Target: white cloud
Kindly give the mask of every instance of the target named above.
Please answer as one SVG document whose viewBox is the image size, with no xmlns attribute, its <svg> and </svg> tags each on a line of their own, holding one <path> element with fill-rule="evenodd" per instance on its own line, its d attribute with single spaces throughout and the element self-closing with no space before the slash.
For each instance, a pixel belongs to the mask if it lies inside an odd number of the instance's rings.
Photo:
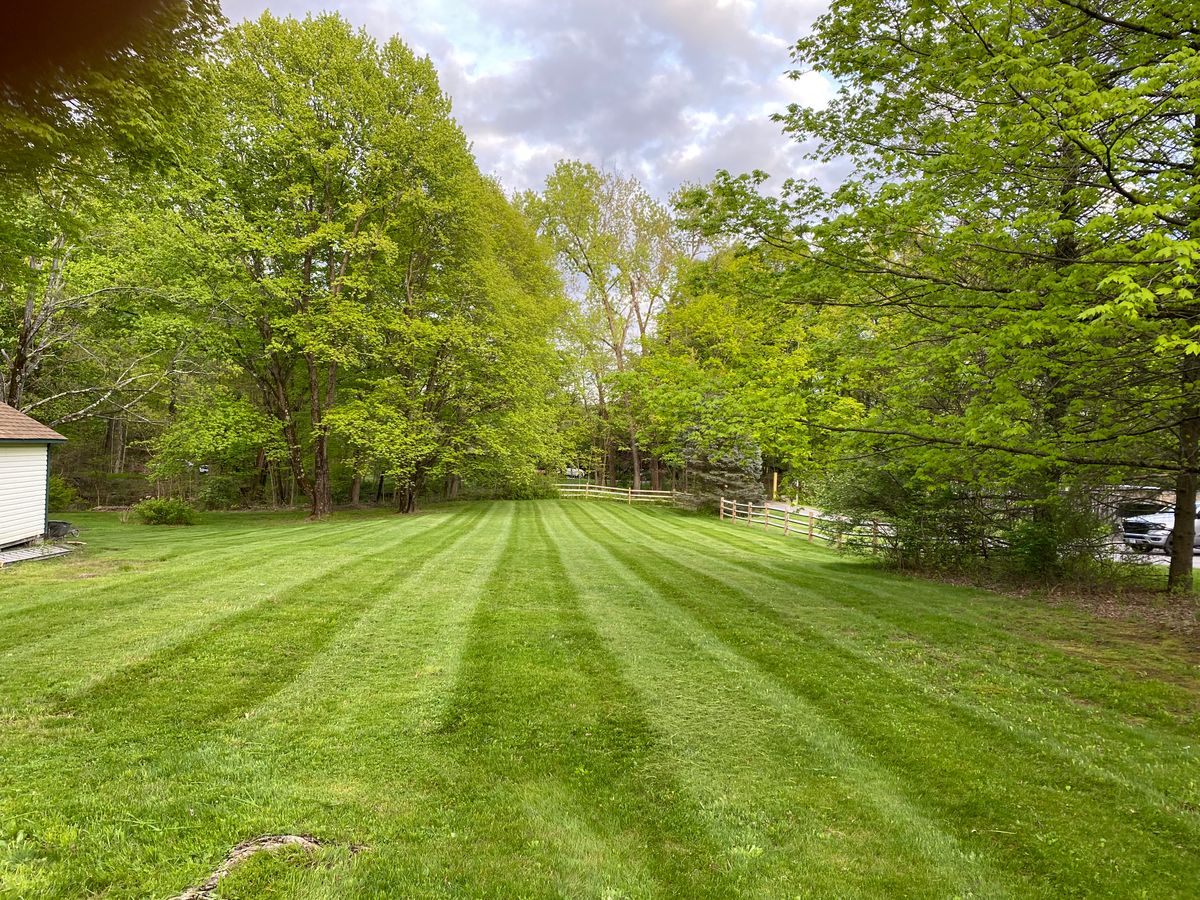
<svg viewBox="0 0 1200 900">
<path fill-rule="evenodd" d="M 833 96 L 834 84 L 814 72 L 789 80 L 789 48 L 824 9 L 824 0 L 564 0 L 551 4 L 534 0 L 494 0 L 486 4 L 448 0 L 226 0 L 226 12 L 232 21 L 259 14 L 268 5 L 276 15 L 297 15 L 329 8 L 382 39 L 397 34 L 414 48 L 431 56 L 483 169 L 497 175 L 511 190 L 538 187 L 557 159 L 569 156 L 639 175 L 655 193 L 666 197 L 683 181 L 707 181 L 718 167 L 740 172 L 760 168 L 780 177 L 823 174 L 801 159 L 800 149 L 768 117 L 794 103 L 822 106 Z"/>
</svg>

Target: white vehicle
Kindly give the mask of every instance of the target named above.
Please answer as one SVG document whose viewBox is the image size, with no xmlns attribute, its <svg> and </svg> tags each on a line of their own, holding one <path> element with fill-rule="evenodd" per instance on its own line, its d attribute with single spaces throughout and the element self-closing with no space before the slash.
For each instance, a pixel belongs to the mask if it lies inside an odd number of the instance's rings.
<svg viewBox="0 0 1200 900">
<path fill-rule="evenodd" d="M 1171 539 L 1175 521 L 1175 511 L 1173 506 L 1168 506 L 1161 511 L 1127 518 L 1122 521 L 1122 535 L 1124 543 L 1132 549 L 1148 553 L 1158 548 L 1169 555 Z M 1198 521 L 1192 549 L 1200 548 L 1200 521 Z M 1200 510 L 1197 510 L 1197 519 L 1200 520 Z"/>
</svg>

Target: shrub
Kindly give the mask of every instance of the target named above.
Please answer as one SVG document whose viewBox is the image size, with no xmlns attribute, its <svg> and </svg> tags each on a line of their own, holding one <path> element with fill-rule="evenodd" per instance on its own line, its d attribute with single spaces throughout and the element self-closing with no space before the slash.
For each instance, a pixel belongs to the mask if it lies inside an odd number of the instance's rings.
<svg viewBox="0 0 1200 900">
<path fill-rule="evenodd" d="M 1022 510 L 1023 516 L 1012 523 L 1002 534 L 1004 545 L 996 560 L 1011 574 L 1020 577 L 1053 575 L 1057 576 L 1078 575 L 1094 568 L 1093 563 L 1108 557 L 1111 526 L 1104 523 L 1087 503 L 1087 498 L 1066 494 Z"/>
<path fill-rule="evenodd" d="M 241 494 L 242 480 L 235 476 L 227 475 L 209 475 L 202 477 L 201 485 L 198 494 L 198 500 L 203 509 L 210 510 L 227 510 L 235 508 L 241 504 Z"/>
<path fill-rule="evenodd" d="M 133 507 L 133 511 L 144 525 L 193 525 L 197 523 L 199 518 L 197 510 L 183 500 L 162 498 L 144 500 Z"/>
<path fill-rule="evenodd" d="M 76 488 L 60 476 L 54 475 L 49 478 L 48 490 L 49 494 L 49 508 L 54 511 L 65 511 L 75 508 L 80 502 L 81 498 Z"/>
<path fill-rule="evenodd" d="M 555 499 L 559 497 L 559 492 L 555 484 L 548 476 L 536 475 L 530 478 L 515 480 L 505 485 L 501 492 L 502 499 L 524 500 Z"/>
</svg>

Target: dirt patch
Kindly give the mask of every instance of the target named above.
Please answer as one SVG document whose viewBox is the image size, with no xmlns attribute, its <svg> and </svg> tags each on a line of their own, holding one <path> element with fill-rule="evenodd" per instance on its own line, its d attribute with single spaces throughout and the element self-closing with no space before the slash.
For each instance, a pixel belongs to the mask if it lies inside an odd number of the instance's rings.
<svg viewBox="0 0 1200 900">
<path fill-rule="evenodd" d="M 260 852 L 270 852 L 286 846 L 298 846 L 310 852 L 326 845 L 312 836 L 289 834 L 277 834 L 263 836 L 239 843 L 228 853 L 222 862 L 202 884 L 188 888 L 172 900 L 212 900 L 218 887 L 220 880 L 248 858 Z M 350 849 L 351 853 L 355 853 L 364 848 L 354 844 Z"/>
</svg>

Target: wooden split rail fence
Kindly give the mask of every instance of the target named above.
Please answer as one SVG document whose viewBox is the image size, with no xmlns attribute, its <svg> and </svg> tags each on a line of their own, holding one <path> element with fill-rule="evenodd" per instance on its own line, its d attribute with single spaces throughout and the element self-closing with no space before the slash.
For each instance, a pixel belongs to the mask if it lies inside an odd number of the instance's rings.
<svg viewBox="0 0 1200 900">
<path fill-rule="evenodd" d="M 687 496 L 681 492 L 666 490 L 637 490 L 630 488 L 611 487 L 585 483 L 561 483 L 554 485 L 560 496 L 570 498 L 591 498 L 624 501 L 629 503 L 640 502 L 674 503 Z"/>
<path fill-rule="evenodd" d="M 878 522 L 856 523 L 844 517 L 835 516 L 807 507 L 795 508 L 782 504 L 740 502 L 722 497 L 719 506 L 721 519 L 767 530 L 777 529 L 788 535 L 800 536 L 810 541 L 820 540 L 839 547 L 850 546 L 877 550 L 891 540 L 892 530 L 887 524 Z M 641 502 L 673 504 L 691 496 L 681 492 L 669 491 L 639 490 L 583 483 L 562 483 L 554 485 L 563 498 L 588 498 L 612 500 L 629 503 Z"/>
<path fill-rule="evenodd" d="M 848 545 L 870 548 L 877 551 L 890 538 L 891 532 L 886 524 L 875 522 L 857 524 L 846 518 L 835 516 L 807 507 L 793 508 L 787 505 L 757 504 L 732 500 L 722 497 L 720 501 L 720 518 L 769 531 L 773 528 L 782 530 L 783 534 L 803 537 L 809 541 L 820 540 L 841 547 Z"/>
</svg>

